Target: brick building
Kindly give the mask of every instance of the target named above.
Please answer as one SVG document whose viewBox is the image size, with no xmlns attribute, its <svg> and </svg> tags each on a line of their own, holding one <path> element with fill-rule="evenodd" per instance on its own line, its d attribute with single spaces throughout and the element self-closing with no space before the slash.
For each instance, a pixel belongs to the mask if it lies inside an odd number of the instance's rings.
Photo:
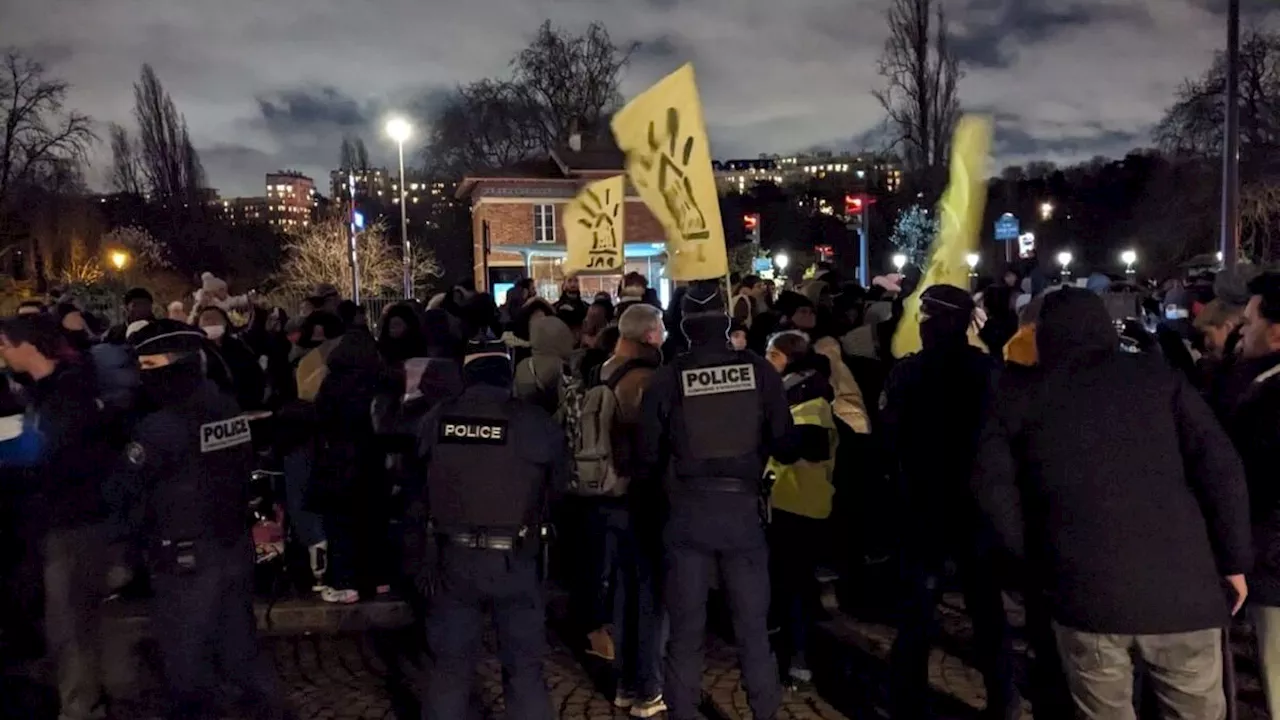
<svg viewBox="0 0 1280 720">
<path fill-rule="evenodd" d="M 563 209 L 587 183 L 624 173 L 624 155 L 615 147 L 584 150 L 576 139 L 567 147 L 498 171 L 469 175 L 459 185 L 456 196 L 471 204 L 476 288 L 493 291 L 501 304 L 506 288 L 522 277 L 533 277 L 541 295 L 556 299 L 564 275 L 562 267 L 565 255 Z M 664 278 L 665 238 L 663 228 L 632 188 L 628 187 L 624 235 L 627 272 L 636 271 L 646 276 L 664 302 L 669 297 L 670 283 Z M 615 293 L 621 276 L 581 277 L 584 297 L 601 290 Z"/>
</svg>

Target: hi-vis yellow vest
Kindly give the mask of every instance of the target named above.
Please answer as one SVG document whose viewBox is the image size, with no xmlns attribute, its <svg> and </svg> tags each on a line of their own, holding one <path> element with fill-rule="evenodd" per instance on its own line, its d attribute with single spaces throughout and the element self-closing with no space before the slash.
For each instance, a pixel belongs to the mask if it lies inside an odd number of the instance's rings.
<svg viewBox="0 0 1280 720">
<path fill-rule="evenodd" d="M 838 435 L 830 403 L 821 397 L 792 406 L 791 411 L 795 425 L 815 425 L 827 429 L 830 452 L 827 460 L 816 462 L 802 460 L 790 465 L 784 465 L 771 458 L 766 469 L 777 475 L 771 496 L 771 504 L 775 509 L 815 519 L 827 519 L 832 512 L 832 499 L 835 492 L 833 481 Z"/>
</svg>

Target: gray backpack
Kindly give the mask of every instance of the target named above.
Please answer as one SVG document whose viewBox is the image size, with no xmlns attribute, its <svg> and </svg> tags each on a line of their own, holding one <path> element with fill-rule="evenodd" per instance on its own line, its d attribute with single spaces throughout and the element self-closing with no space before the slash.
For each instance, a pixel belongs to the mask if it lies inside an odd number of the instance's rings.
<svg viewBox="0 0 1280 720">
<path fill-rule="evenodd" d="M 619 497 L 625 495 L 630 478 L 620 473 L 615 462 L 613 440 L 620 408 L 615 387 L 629 371 L 637 367 L 652 367 L 647 362 L 631 360 L 625 363 L 614 371 L 607 382 L 600 382 L 598 367 L 592 374 L 591 378 L 566 389 L 569 396 L 561 407 L 572 463 L 572 475 L 568 489 L 571 494 L 586 497 Z"/>
</svg>

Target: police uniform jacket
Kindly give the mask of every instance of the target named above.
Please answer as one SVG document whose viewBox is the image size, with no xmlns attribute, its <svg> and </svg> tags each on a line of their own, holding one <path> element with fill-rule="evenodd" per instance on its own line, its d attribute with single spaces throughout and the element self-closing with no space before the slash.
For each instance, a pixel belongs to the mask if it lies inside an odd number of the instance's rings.
<svg viewBox="0 0 1280 720">
<path fill-rule="evenodd" d="M 670 475 L 677 483 L 696 488 L 701 484 L 730 490 L 723 481 L 738 481 L 743 491 L 757 490 L 769 456 L 787 464 L 799 458 L 794 426 L 780 376 L 766 361 L 752 353 L 716 346 L 697 346 L 656 371 L 643 398 L 637 458 L 654 464 L 644 473 L 652 479 Z"/>
<path fill-rule="evenodd" d="M 243 416 L 235 400 L 220 391 L 211 381 L 206 380 L 187 398 L 147 415 L 136 426 L 132 442 L 126 447 L 122 484 L 133 489 L 137 503 L 133 520 L 134 530 L 142 530 L 154 542 L 207 541 L 229 546 L 247 535 L 246 515 L 249 478 L 254 462 L 249 420 Z"/>
<path fill-rule="evenodd" d="M 442 402 L 425 417 L 419 436 L 419 459 L 426 464 L 425 501 L 436 530 L 445 533 L 469 533 L 483 531 L 498 534 L 517 533 L 523 528 L 532 529 L 545 518 L 547 506 L 564 487 L 567 477 L 567 447 L 561 428 L 538 406 L 512 397 L 508 388 L 476 383 L 463 391 L 458 397 Z"/>
</svg>

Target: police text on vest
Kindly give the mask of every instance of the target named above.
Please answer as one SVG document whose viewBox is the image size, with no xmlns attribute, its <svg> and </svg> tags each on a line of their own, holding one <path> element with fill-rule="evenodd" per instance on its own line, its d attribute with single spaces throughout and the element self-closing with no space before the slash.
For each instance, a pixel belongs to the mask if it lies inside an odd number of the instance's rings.
<svg viewBox="0 0 1280 720">
<path fill-rule="evenodd" d="M 689 397 L 747 391 L 756 389 L 755 369 L 752 364 L 741 364 L 684 370 L 681 375 L 683 397 Z"/>
<path fill-rule="evenodd" d="M 204 424 L 200 426 L 200 445 L 202 453 L 213 452 L 246 443 L 251 442 L 251 432 L 248 418 L 241 416 Z"/>
<path fill-rule="evenodd" d="M 484 418 L 455 418 L 441 418 L 439 426 L 438 441 L 444 443 L 505 445 L 507 441 L 507 421 L 502 419 Z"/>
</svg>

